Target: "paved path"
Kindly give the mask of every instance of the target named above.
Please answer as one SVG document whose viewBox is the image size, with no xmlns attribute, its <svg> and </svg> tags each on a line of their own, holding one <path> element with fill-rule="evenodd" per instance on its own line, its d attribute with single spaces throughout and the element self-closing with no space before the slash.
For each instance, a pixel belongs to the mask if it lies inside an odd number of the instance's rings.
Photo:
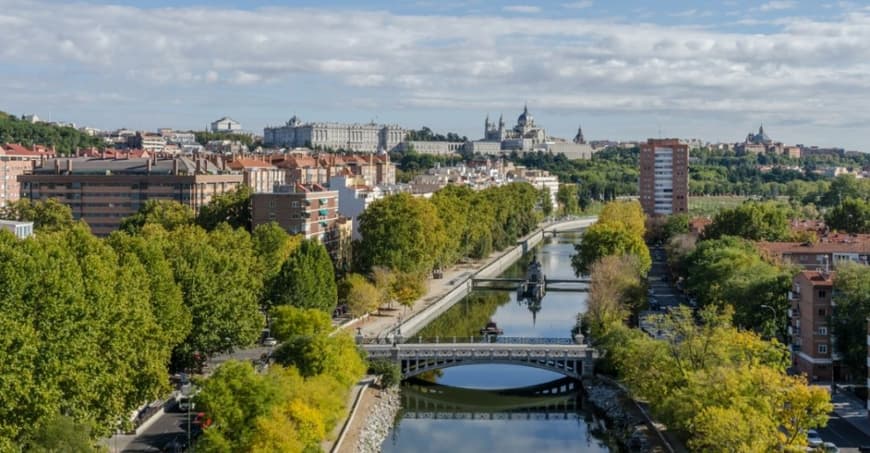
<svg viewBox="0 0 870 453">
<path fill-rule="evenodd" d="M 843 453 L 853 453 L 859 451 L 859 447 L 870 446 L 870 420 L 867 416 L 866 403 L 847 391 L 840 390 L 832 395 L 831 399 L 834 406 L 834 411 L 830 416 L 829 422 L 826 428 L 817 430 L 821 438 L 827 442 L 832 442 L 838 446 Z"/>
</svg>

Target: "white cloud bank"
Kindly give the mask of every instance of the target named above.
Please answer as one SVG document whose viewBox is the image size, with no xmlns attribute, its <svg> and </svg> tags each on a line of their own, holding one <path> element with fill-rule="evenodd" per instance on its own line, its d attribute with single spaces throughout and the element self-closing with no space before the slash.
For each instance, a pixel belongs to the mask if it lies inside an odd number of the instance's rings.
<svg viewBox="0 0 870 453">
<path fill-rule="evenodd" d="M 338 87 L 356 90 L 388 90 L 395 95 L 383 101 L 408 107 L 490 109 L 515 105 L 526 99 L 553 109 L 596 111 L 666 112 L 681 111 L 751 116 L 823 126 L 848 126 L 870 123 L 870 45 L 870 15 L 851 12 L 834 23 L 790 18 L 766 34 L 737 34 L 704 29 L 583 20 L 510 17 L 403 16 L 384 12 L 357 12 L 310 9 L 268 8 L 248 11 L 201 7 L 156 9 L 94 5 L 83 3 L 46 5 L 31 1 L 1 1 L 4 43 L 0 48 L 0 66 L 44 67 L 44 83 L 63 80 L 69 68 L 94 78 L 93 89 L 100 90 L 99 78 L 127 84 L 131 92 L 144 93 L 169 86 L 183 89 L 204 84 L 249 87 L 308 76 L 328 79 Z M 0 74 L 0 85 L 14 83 L 5 72 Z M 578 9 L 588 2 L 575 2 Z"/>
</svg>

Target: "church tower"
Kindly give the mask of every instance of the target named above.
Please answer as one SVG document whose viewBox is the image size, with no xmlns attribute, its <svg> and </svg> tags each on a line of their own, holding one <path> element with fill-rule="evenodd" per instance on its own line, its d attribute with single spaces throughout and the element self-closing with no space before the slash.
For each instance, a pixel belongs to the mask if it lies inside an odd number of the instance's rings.
<svg viewBox="0 0 870 453">
<path fill-rule="evenodd" d="M 578 130 L 576 135 L 573 140 L 575 144 L 586 144 L 586 142 L 582 131 L 582 127 L 578 124 Z"/>
<path fill-rule="evenodd" d="M 500 141 L 504 141 L 506 139 L 505 126 L 503 115 L 500 114 L 498 128 L 499 139 Z"/>
</svg>

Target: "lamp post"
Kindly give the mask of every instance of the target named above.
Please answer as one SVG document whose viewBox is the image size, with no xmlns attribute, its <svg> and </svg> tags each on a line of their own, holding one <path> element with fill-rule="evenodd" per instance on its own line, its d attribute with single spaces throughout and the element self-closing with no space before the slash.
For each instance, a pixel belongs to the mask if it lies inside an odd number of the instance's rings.
<svg viewBox="0 0 870 453">
<path fill-rule="evenodd" d="M 191 442 L 191 410 L 195 406 L 192 398 L 188 400 L 187 421 L 187 430 L 188 440 L 187 444 L 189 449 L 190 448 L 193 452 L 193 448 Z"/>
</svg>

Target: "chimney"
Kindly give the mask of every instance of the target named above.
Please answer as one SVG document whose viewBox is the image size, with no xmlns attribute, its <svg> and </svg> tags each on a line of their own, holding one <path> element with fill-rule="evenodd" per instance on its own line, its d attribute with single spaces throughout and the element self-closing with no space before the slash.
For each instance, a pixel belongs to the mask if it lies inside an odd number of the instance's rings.
<svg viewBox="0 0 870 453">
<path fill-rule="evenodd" d="M 152 168 L 153 162 L 150 158 L 148 161 L 147 159 L 147 174 L 150 175 L 152 171 Z"/>
<path fill-rule="evenodd" d="M 72 170 L 72 159 L 70 158 L 68 158 L 66 162 L 66 170 L 67 174 L 71 174 Z"/>
<path fill-rule="evenodd" d="M 201 159 L 197 158 L 195 160 L 196 164 L 195 171 L 196 174 L 200 174 L 201 172 Z"/>
<path fill-rule="evenodd" d="M 178 158 L 173 158 L 172 167 L 172 174 L 174 175 L 178 175 L 179 173 Z"/>
<path fill-rule="evenodd" d="M 60 174 L 60 168 L 58 159 L 55 158 L 54 160 L 54 164 L 55 174 Z"/>
</svg>

